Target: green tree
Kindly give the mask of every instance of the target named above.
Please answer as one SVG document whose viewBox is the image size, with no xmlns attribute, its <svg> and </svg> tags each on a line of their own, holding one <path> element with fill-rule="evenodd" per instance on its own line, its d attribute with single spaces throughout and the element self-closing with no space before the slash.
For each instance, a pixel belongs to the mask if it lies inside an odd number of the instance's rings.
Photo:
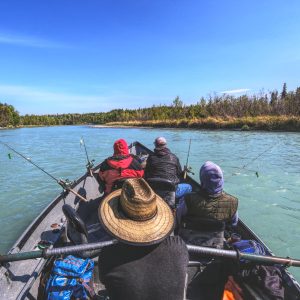
<svg viewBox="0 0 300 300">
<path fill-rule="evenodd" d="M 281 94 L 281 99 L 284 99 L 287 95 L 287 86 L 285 82 L 283 85 L 283 88 Z"/>
<path fill-rule="evenodd" d="M 180 99 L 178 95 L 173 101 L 173 106 L 177 108 L 179 107 L 179 108 L 183 107 L 183 103 Z"/>
</svg>

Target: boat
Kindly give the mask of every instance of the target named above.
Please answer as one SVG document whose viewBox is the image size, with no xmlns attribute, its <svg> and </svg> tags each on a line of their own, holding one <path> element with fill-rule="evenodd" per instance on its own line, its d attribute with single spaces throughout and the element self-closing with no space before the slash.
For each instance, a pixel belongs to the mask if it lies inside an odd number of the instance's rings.
<svg viewBox="0 0 300 300">
<path fill-rule="evenodd" d="M 17 255 L 42 249 L 54 249 L 78 243 L 86 244 L 109 241 L 99 222 L 97 213 L 100 202 L 103 197 L 103 188 L 98 180 L 99 164 L 93 168 L 89 165 L 87 172 L 81 177 L 71 183 L 67 189 L 56 197 L 26 229 L 9 251 L 7 255 Z M 27 259 L 3 263 L 0 269 L 0 298 L 8 300 L 13 299 L 43 299 L 41 292 L 43 284 L 43 276 L 53 261 L 53 258 L 38 257 L 30 259 L 24 255 Z M 271 299 L 266 291 L 258 285 L 233 276 L 232 287 L 240 289 L 244 299 Z M 277 265 L 281 272 L 284 289 L 284 299 L 296 300 L 300 298 L 300 285 L 283 265 Z M 197 289 L 194 284 L 195 274 L 199 273 L 203 263 L 199 257 L 197 261 L 197 256 L 193 256 L 193 260 L 189 264 L 189 275 L 187 299 L 204 299 L 201 289 Z M 242 239 L 253 240 L 260 243 L 268 256 L 275 256 L 272 252 L 263 242 L 243 221 L 239 220 L 235 233 L 241 235 Z M 101 299 L 105 299 L 105 288 L 99 280 L 97 262 L 97 249 L 93 252 L 85 251 L 85 256 L 93 256 L 96 265 L 94 271 L 93 280 L 94 288 Z M 153 152 L 139 142 L 135 142 L 130 145 L 130 153 L 135 155 L 146 162 L 147 156 Z M 75 230 L 87 230 L 86 234 L 81 234 L 81 238 L 75 242 L 70 235 L 70 225 L 74 230 L 74 225 L 69 222 L 74 210 L 80 218 L 75 223 Z M 198 191 L 201 185 L 187 174 L 185 182 L 191 184 L 194 191 Z M 209 259 L 210 264 L 215 259 Z M 67 192 L 72 189 L 73 193 Z"/>
</svg>

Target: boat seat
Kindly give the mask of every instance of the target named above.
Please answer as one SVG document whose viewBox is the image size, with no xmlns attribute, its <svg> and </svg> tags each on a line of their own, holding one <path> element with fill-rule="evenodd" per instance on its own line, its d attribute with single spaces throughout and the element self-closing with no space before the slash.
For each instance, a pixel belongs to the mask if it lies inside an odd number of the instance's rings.
<svg viewBox="0 0 300 300">
<path fill-rule="evenodd" d="M 159 196 L 165 200 L 172 209 L 175 209 L 176 204 L 175 201 L 175 194 L 176 188 L 175 184 L 171 181 L 166 179 L 160 178 L 147 178 L 146 180 L 150 186 Z"/>
<path fill-rule="evenodd" d="M 66 217 L 67 221 L 67 237 L 72 243 L 76 245 L 111 240 L 111 238 L 105 231 L 99 223 L 93 224 L 86 226 L 86 225 L 81 218 L 74 208 L 67 204 L 64 204 L 62 208 L 63 212 Z M 101 249 L 96 249 L 98 250 L 85 251 L 79 254 L 84 258 L 91 257 L 95 257 L 99 255 Z"/>
</svg>

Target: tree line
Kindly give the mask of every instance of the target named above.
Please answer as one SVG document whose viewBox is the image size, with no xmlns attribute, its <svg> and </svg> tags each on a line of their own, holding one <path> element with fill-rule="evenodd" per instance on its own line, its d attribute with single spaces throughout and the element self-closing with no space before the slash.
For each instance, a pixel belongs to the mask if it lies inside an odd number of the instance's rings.
<svg viewBox="0 0 300 300">
<path fill-rule="evenodd" d="M 6 103 L 3 103 L 3 105 L 0 101 L 0 127 L 8 127 L 10 126 L 14 127 L 20 124 L 20 117 L 18 112 L 17 112 L 13 106 Z"/>
<path fill-rule="evenodd" d="M 185 105 L 179 97 L 175 98 L 171 105 L 154 105 L 148 108 L 128 109 L 115 109 L 108 112 L 77 114 L 35 115 L 25 115 L 20 117 L 13 107 L 3 103 L 0 108 L 4 106 L 6 110 L 14 111 L 14 117 L 10 117 L 12 113 L 4 112 L 2 117 L 0 109 L 1 121 L 10 125 L 21 125 L 25 126 L 32 125 L 68 125 L 91 124 L 103 124 L 113 122 L 148 121 L 160 121 L 174 119 L 202 119 L 210 117 L 219 117 L 223 118 L 232 117 L 236 118 L 266 116 L 300 116 L 300 86 L 294 91 L 287 91 L 287 87 L 285 83 L 280 94 L 277 90 L 267 93 L 261 93 L 258 95 L 249 95 L 235 96 L 226 94 L 220 95 L 211 95 L 206 98 L 202 97 L 196 104 Z"/>
</svg>

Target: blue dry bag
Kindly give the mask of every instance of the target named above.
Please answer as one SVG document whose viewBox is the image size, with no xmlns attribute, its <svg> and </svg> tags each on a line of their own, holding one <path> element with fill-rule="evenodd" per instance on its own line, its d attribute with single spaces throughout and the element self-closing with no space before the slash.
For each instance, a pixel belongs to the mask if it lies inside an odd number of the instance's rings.
<svg viewBox="0 0 300 300">
<path fill-rule="evenodd" d="M 94 264 L 93 260 L 89 259 L 84 259 L 78 258 L 70 255 L 62 259 L 57 259 L 54 263 L 54 265 L 46 286 L 46 300 L 68 300 L 72 297 L 79 299 L 89 299 L 87 291 L 92 295 L 92 289 L 88 285 L 93 273 Z"/>
<path fill-rule="evenodd" d="M 241 240 L 232 244 L 233 247 L 241 252 L 251 254 L 266 255 L 266 252 L 264 247 L 259 243 L 254 240 Z M 244 262 L 249 262 L 246 260 L 242 259 L 239 261 Z"/>
</svg>

